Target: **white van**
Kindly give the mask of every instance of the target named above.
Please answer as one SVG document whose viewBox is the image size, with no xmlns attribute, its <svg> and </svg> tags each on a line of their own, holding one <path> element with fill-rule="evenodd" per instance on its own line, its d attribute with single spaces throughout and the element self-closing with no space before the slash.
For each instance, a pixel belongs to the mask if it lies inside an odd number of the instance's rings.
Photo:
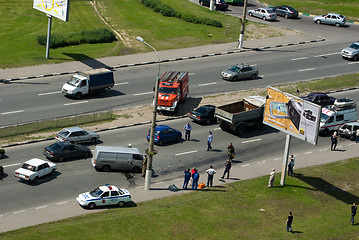
<svg viewBox="0 0 359 240">
<path fill-rule="evenodd" d="M 133 172 L 140 173 L 142 169 L 143 156 L 140 153 L 139 149 L 135 148 L 128 147 L 108 146 L 96 146 L 94 151 L 93 156 L 91 161 L 93 166 L 96 170 L 101 170 L 107 172 L 111 170 L 128 170 Z"/>
<path fill-rule="evenodd" d="M 343 124 L 357 121 L 357 113 L 356 104 L 354 100 L 344 99 L 340 99 L 343 101 L 336 101 L 335 104 L 326 108 L 324 106 L 322 109 L 321 119 L 319 133 L 323 135 L 327 135 L 331 132 L 333 131 L 337 131 Z"/>
</svg>

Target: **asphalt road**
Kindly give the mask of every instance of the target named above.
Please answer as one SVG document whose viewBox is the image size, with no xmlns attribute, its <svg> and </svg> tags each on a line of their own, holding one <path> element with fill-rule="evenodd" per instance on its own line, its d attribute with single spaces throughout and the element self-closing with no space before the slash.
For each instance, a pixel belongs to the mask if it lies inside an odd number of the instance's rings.
<svg viewBox="0 0 359 240">
<path fill-rule="evenodd" d="M 8 216 L 19 213 L 26 209 L 35 208 L 71 201 L 81 192 L 93 189 L 99 185 L 108 183 L 131 188 L 143 185 L 144 180 L 139 174 L 133 175 L 122 172 L 98 172 L 94 170 L 89 159 L 82 159 L 58 163 L 58 170 L 55 175 L 41 179 L 38 184 L 32 185 L 19 180 L 13 176 L 13 172 L 25 161 L 35 157 L 43 159 L 42 150 L 45 146 L 50 145 L 53 141 L 44 142 L 7 148 L 7 158 L 1 160 L 1 164 L 5 167 L 5 175 L 1 180 L 0 193 L 0 215 L 3 221 Z M 283 153 L 285 134 L 270 128 L 261 131 L 257 130 L 250 130 L 240 137 L 221 131 L 217 124 L 204 126 L 193 123 L 192 141 L 171 144 L 156 147 L 159 153 L 155 158 L 153 166 L 156 173 L 153 182 L 161 182 L 182 177 L 183 169 L 197 167 L 201 173 L 211 164 L 216 168 L 222 168 L 226 158 L 226 148 L 231 141 L 236 149 L 238 160 L 235 164 L 248 164 L 257 160 L 258 156 L 266 156 L 270 158 L 281 158 Z M 127 146 L 128 143 L 132 143 L 133 147 L 137 147 L 143 152 L 149 146 L 144 136 L 149 129 L 149 125 L 144 125 L 99 133 L 101 141 L 97 144 Z M 292 137 L 291 152 L 297 153 L 310 151 L 328 145 L 328 139 L 320 137 L 318 145 L 314 146 Z M 359 100 L 359 90 L 337 93 L 332 95 L 339 98 L 347 97 Z M 214 132 L 213 151 L 206 152 L 206 141 L 209 129 Z M 188 119 L 179 119 L 165 123 L 175 128 L 181 130 Z M 136 186 L 130 185 L 129 178 L 135 182 Z M 95 147 L 90 145 L 91 150 Z"/>
</svg>

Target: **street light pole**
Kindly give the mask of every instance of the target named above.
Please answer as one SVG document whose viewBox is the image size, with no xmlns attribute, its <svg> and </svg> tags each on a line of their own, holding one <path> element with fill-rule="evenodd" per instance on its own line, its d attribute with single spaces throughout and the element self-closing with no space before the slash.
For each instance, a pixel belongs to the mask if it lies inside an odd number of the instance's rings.
<svg viewBox="0 0 359 240">
<path fill-rule="evenodd" d="M 241 28 L 240 34 L 238 42 L 238 49 L 241 49 L 243 47 L 243 43 L 245 27 L 246 14 L 247 8 L 247 0 L 244 0 L 243 14 Z"/>
<path fill-rule="evenodd" d="M 154 98 L 153 109 L 153 115 L 150 133 L 150 137 L 148 153 L 148 159 L 145 178 L 145 190 L 150 190 L 151 185 L 152 167 L 153 158 L 154 152 L 154 140 L 156 123 L 157 111 L 158 94 L 160 75 L 160 62 L 161 62 L 159 54 L 151 45 L 144 41 L 144 39 L 138 36 L 136 39 L 141 42 L 145 44 L 155 51 L 157 53 L 158 57 L 158 72 L 155 85 L 155 90 L 154 94 L 155 94 Z"/>
</svg>

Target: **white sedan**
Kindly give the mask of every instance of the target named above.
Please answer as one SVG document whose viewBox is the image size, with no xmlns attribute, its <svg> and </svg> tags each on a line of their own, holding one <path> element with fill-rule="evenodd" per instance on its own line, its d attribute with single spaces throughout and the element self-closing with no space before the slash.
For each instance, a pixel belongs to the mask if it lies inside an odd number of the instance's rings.
<svg viewBox="0 0 359 240">
<path fill-rule="evenodd" d="M 113 185 L 106 184 L 105 186 L 101 186 L 92 191 L 83 193 L 78 195 L 77 200 L 77 201 L 82 207 L 86 207 L 92 209 L 93 209 L 97 206 L 116 205 L 120 207 L 124 206 L 127 202 L 131 202 L 131 196 L 128 190 L 124 189 L 121 189 Z"/>
<path fill-rule="evenodd" d="M 36 158 L 27 161 L 23 164 L 21 168 L 17 169 L 14 173 L 14 176 L 27 181 L 33 182 L 37 182 L 39 178 L 49 174 L 53 174 L 56 170 L 56 164 Z"/>
</svg>

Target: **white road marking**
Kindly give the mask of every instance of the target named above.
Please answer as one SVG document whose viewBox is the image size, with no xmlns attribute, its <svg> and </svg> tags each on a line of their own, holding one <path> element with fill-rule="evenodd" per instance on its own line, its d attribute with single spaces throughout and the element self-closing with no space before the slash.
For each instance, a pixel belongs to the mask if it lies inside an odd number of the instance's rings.
<svg viewBox="0 0 359 240">
<path fill-rule="evenodd" d="M 327 148 L 323 148 L 325 149 L 321 149 L 318 151 L 325 151 L 329 149 Z"/>
<path fill-rule="evenodd" d="M 305 154 L 311 154 L 313 152 L 311 151 L 307 152 L 303 153 Z"/>
<path fill-rule="evenodd" d="M 69 202 L 67 201 L 63 201 L 65 202 L 61 202 L 57 203 L 57 205 L 61 205 L 66 204 Z"/>
<path fill-rule="evenodd" d="M 190 73 L 187 75 L 195 75 L 195 73 Z"/>
<path fill-rule="evenodd" d="M 347 63 L 350 64 L 358 64 L 359 62 L 349 62 L 351 63 Z"/>
<path fill-rule="evenodd" d="M 87 103 L 89 101 L 80 101 L 82 102 L 77 102 L 64 104 L 64 106 L 74 105 L 79 104 Z"/>
<path fill-rule="evenodd" d="M 137 186 L 139 187 L 135 187 L 138 188 L 143 188 L 145 186 Z"/>
<path fill-rule="evenodd" d="M 241 143 L 248 143 L 252 142 L 261 141 L 261 139 L 254 139 L 252 140 L 244 141 Z"/>
<path fill-rule="evenodd" d="M 8 167 L 20 165 L 22 163 L 14 163 L 16 164 L 12 164 L 3 166 L 4 167 Z"/>
<path fill-rule="evenodd" d="M 54 91 L 56 92 L 51 92 L 38 94 L 38 96 L 48 95 L 62 93 L 61 91 Z"/>
<path fill-rule="evenodd" d="M 314 70 L 316 68 L 307 68 L 309 69 L 304 69 L 298 70 L 299 72 L 308 71 Z"/>
<path fill-rule="evenodd" d="M 256 163 L 265 163 L 267 161 L 263 160 L 265 161 L 259 161 Z"/>
<path fill-rule="evenodd" d="M 309 57 L 302 57 L 300 58 L 296 58 L 290 59 L 293 61 L 306 59 Z"/>
<path fill-rule="evenodd" d="M 153 92 L 145 92 L 143 93 L 132 94 L 134 95 L 132 96 L 136 96 L 149 94 L 153 94 Z"/>
<path fill-rule="evenodd" d="M 246 164 L 244 165 L 240 166 L 242 167 L 251 166 L 249 165 L 251 164 Z"/>
<path fill-rule="evenodd" d="M 220 127 L 212 129 L 215 131 L 216 130 L 221 130 L 221 128 Z"/>
<path fill-rule="evenodd" d="M 25 212 L 25 210 L 21 210 L 21 211 L 14 212 L 14 214 L 17 214 Z"/>
<path fill-rule="evenodd" d="M 352 146 L 357 144 L 356 143 L 351 143 L 348 145 Z"/>
<path fill-rule="evenodd" d="M 183 178 L 178 178 L 176 179 L 172 180 L 174 181 L 183 180 L 181 179 Z"/>
<path fill-rule="evenodd" d="M 162 184 L 166 182 L 161 181 L 163 182 L 158 182 L 154 184 Z"/>
<path fill-rule="evenodd" d="M 1 217 L 5 216 L 1 214 L 0 217 Z"/>
<path fill-rule="evenodd" d="M 123 83 L 118 83 L 114 84 L 115 86 L 128 84 L 130 82 L 121 82 Z"/>
<path fill-rule="evenodd" d="M 175 154 L 175 156 L 178 156 L 188 154 L 197 152 L 197 150 L 191 150 L 193 151 L 184 152 Z"/>
<path fill-rule="evenodd" d="M 16 110 L 18 111 L 14 111 L 1 113 L 1 115 L 4 115 L 16 113 L 24 112 L 24 110 Z"/>
<path fill-rule="evenodd" d="M 213 82 L 211 83 L 200 84 L 197 86 L 204 86 L 217 84 L 215 83 L 217 82 Z"/>
<path fill-rule="evenodd" d="M 281 158 L 274 158 L 276 159 L 272 159 L 275 161 L 281 160 Z"/>
<path fill-rule="evenodd" d="M 340 52 L 334 52 L 336 53 L 331 53 L 325 54 L 314 56 L 315 57 L 320 57 L 332 55 L 340 54 Z"/>
<path fill-rule="evenodd" d="M 46 206 L 42 206 L 35 208 L 36 210 L 48 207 Z"/>
</svg>

